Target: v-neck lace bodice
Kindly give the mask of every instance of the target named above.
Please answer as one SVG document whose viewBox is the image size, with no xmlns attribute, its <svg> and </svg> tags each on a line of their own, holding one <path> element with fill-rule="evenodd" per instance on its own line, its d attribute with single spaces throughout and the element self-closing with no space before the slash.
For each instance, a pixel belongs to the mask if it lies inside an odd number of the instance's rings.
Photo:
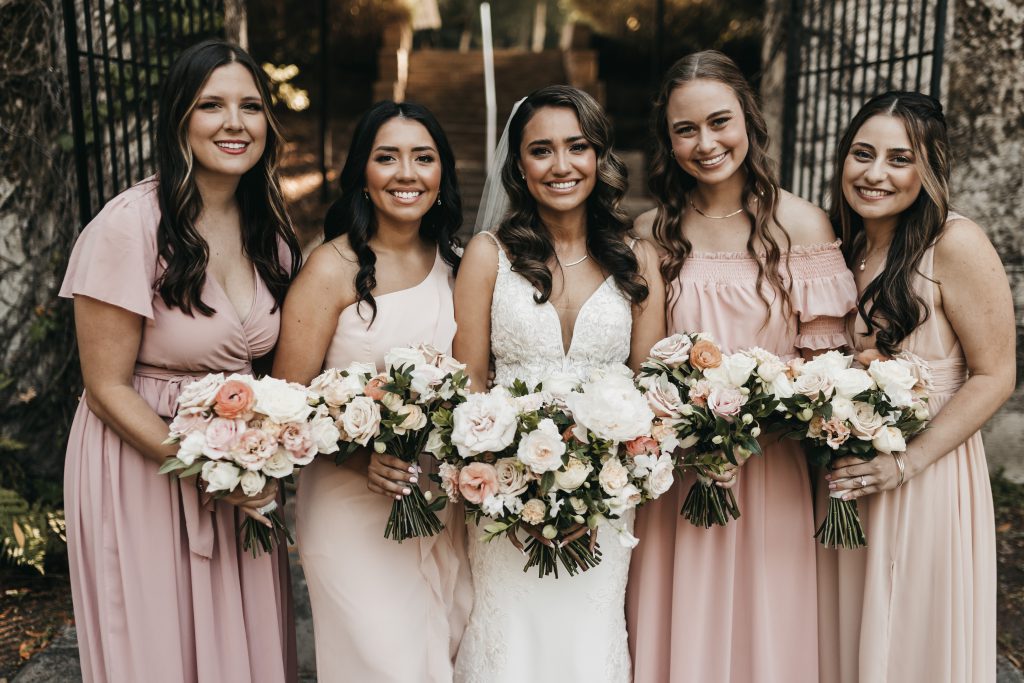
<svg viewBox="0 0 1024 683">
<path fill-rule="evenodd" d="M 495 361 L 496 383 L 508 386 L 514 379 L 521 379 L 528 384 L 537 384 L 553 374 L 570 373 L 584 380 L 593 369 L 627 361 L 629 356 L 632 325 L 632 313 L 629 301 L 619 290 L 611 277 L 602 282 L 581 307 L 577 315 L 568 349 L 564 347 L 561 322 L 554 306 L 549 302 L 538 304 L 535 300 L 536 290 L 530 282 L 514 270 L 502 247 L 490 233 L 485 233 L 498 245 L 498 272 L 492 297 L 491 314 L 491 348 Z"/>
</svg>

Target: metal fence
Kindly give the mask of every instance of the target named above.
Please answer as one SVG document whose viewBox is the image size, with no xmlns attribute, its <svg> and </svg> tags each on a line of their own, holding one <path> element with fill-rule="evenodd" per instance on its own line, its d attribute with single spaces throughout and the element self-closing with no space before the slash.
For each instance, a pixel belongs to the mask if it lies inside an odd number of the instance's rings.
<svg viewBox="0 0 1024 683">
<path fill-rule="evenodd" d="M 790 0 L 783 117 L 781 172 L 781 184 L 794 193 L 823 205 L 827 199 L 827 184 L 832 174 L 834 153 L 838 138 L 858 108 L 871 96 L 890 90 L 916 90 L 940 97 L 947 12 L 947 0 Z"/>
<path fill-rule="evenodd" d="M 160 83 L 171 62 L 182 49 L 204 38 L 223 35 L 224 0 L 62 0 L 63 8 L 73 131 L 65 142 L 74 148 L 81 224 L 87 223 L 108 199 L 154 171 L 155 125 Z"/>
</svg>

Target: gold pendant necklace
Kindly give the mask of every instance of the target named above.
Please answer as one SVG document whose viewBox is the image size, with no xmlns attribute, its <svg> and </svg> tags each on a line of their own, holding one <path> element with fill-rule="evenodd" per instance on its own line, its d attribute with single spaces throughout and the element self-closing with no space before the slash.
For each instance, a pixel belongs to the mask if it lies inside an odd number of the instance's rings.
<svg viewBox="0 0 1024 683">
<path fill-rule="evenodd" d="M 725 215 L 719 216 L 711 215 L 705 212 L 695 205 L 692 199 L 689 195 L 687 198 L 690 206 L 701 215 L 709 219 L 720 220 L 727 219 L 736 216 L 744 211 L 743 207 L 736 210 Z"/>
</svg>

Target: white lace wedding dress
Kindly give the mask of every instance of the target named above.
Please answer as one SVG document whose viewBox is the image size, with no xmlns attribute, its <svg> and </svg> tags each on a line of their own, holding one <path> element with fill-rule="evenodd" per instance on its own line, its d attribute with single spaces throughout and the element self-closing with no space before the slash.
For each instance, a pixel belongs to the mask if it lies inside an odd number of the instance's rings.
<svg viewBox="0 0 1024 683">
<path fill-rule="evenodd" d="M 572 577 L 563 572 L 540 579 L 535 568 L 523 573 L 526 557 L 503 537 L 487 543 L 481 541 L 482 529 L 469 527 L 469 549 L 475 597 L 472 614 L 457 657 L 454 680 L 458 683 L 569 683 L 628 682 L 632 676 L 623 606 L 631 551 L 622 546 L 612 528 L 598 528 L 602 559 L 598 566 Z M 631 305 L 608 277 L 579 310 L 568 352 L 564 352 L 559 316 L 551 303 L 535 304 L 535 289 L 526 279 L 511 270 L 510 263 L 499 244 L 499 263 L 491 310 L 491 350 L 495 359 L 496 383 L 507 385 L 518 378 L 533 386 L 556 373 L 573 373 L 585 380 L 593 369 L 625 363 L 629 356 L 632 324 Z M 632 530 L 632 511 L 613 524 Z"/>
</svg>

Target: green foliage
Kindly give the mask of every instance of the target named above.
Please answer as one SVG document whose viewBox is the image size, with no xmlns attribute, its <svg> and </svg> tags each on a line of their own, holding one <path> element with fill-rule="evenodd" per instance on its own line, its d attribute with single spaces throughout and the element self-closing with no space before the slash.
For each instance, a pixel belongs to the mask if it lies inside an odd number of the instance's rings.
<svg viewBox="0 0 1024 683">
<path fill-rule="evenodd" d="M 18 493 L 10 489 L 0 488 L 0 557 L 11 564 L 29 566 L 44 575 L 47 557 L 55 552 L 59 553 L 63 552 L 66 539 L 64 511 L 38 504 L 31 505 Z"/>
</svg>

